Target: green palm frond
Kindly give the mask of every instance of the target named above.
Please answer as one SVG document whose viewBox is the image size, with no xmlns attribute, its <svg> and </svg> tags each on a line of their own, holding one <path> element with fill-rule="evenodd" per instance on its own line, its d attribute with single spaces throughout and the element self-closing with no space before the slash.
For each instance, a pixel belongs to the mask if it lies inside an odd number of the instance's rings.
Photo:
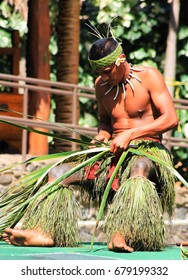
<svg viewBox="0 0 188 280">
<path fill-rule="evenodd" d="M 26 164 L 42 161 L 53 160 L 57 160 L 58 158 L 62 158 L 66 156 L 74 153 L 74 151 L 70 151 L 66 152 L 62 152 L 51 154 L 39 156 L 33 157 L 29 157 L 31 158 L 24 160 L 26 161 L 18 162 L 8 166 L 1 169 L 0 168 L 0 172 L 4 172 L 4 171 L 12 169 L 14 167 L 21 165 L 28 165 Z"/>
<path fill-rule="evenodd" d="M 44 180 L 46 176 L 49 171 L 54 165 L 50 165 L 25 176 L 21 179 L 19 184 L 18 189 L 13 187 L 14 192 L 9 194 L 5 196 L 4 200 L 2 195 L 1 199 L 0 208 L 1 209 L 0 226 L 0 232 L 1 234 L 6 227 L 10 227 L 15 225 L 21 218 L 25 212 L 25 210 L 30 203 L 45 192 L 50 192 L 51 188 L 55 189 L 54 187 L 58 188 L 59 184 L 66 178 L 70 176 L 77 171 L 82 168 L 96 161 L 106 153 L 109 151 L 109 148 L 101 147 L 103 148 L 95 148 L 87 150 L 75 152 L 68 155 L 62 158 L 58 163 L 62 162 L 72 157 L 77 157 L 81 155 L 94 153 L 94 156 L 82 162 L 72 169 L 65 173 L 57 179 L 50 183 Z M 44 184 L 45 182 L 47 187 L 41 190 L 40 186 Z M 20 189 L 20 185 L 25 187 L 20 191 L 16 192 L 16 190 Z"/>
<path fill-rule="evenodd" d="M 40 133 L 38 134 L 43 134 L 48 136 L 52 136 L 55 138 L 60 139 L 58 138 L 62 139 L 62 134 L 58 134 L 54 135 L 55 134 L 41 132 L 40 130 L 29 128 L 27 126 L 23 126 L 16 123 L 17 122 L 13 122 L 2 120 L 0 120 L 0 122 L 11 125 L 16 126 L 23 129 L 33 132 Z M 54 126 L 58 128 L 64 128 L 69 131 L 74 132 L 85 137 L 91 141 L 93 138 L 92 136 L 86 135 L 78 130 L 74 128 L 71 128 L 65 125 L 56 123 L 53 123 Z M 27 115 L 23 113 L 15 111 L 16 110 L 4 109 L 2 107 L 1 111 L 3 111 L 13 113 L 19 115 L 23 116 L 22 117 L 33 118 L 36 120 L 40 121 L 43 123 L 49 124 L 50 122 L 37 117 L 36 116 L 34 117 L 31 115 L 27 114 Z M 73 142 L 75 140 L 77 140 L 73 138 Z M 88 142 L 87 143 L 88 145 Z"/>
<path fill-rule="evenodd" d="M 9 121 L 1 120 L 0 121 L 0 122 L 6 124 L 14 126 L 24 130 L 27 130 L 28 132 L 32 132 L 40 134 L 47 136 L 50 136 L 54 138 L 66 141 L 78 143 L 84 145 L 88 145 L 91 140 L 91 137 L 87 135 L 85 136 L 88 141 L 85 141 L 74 138 L 68 137 L 64 137 L 62 133 L 53 134 L 53 133 L 41 131 L 42 130 L 35 129 L 31 127 L 24 125 L 13 123 Z M 67 127 L 63 127 L 66 128 L 67 130 Z M 72 129 L 71 130 L 72 132 Z"/>
<path fill-rule="evenodd" d="M 71 152 L 66 152 L 59 154 L 50 155 L 33 158 L 25 162 L 30 162 L 45 159 L 56 159 L 56 162 L 48 165 L 38 170 L 36 170 L 28 174 L 21 178 L 17 187 L 17 189 L 14 185 L 9 191 L 10 195 L 1 198 L 0 209 L 1 209 L 0 226 L 0 233 L 7 227 L 13 226 L 20 220 L 24 213 L 29 203 L 34 200 L 45 192 L 50 192 L 50 189 L 55 186 L 58 188 L 59 183 L 66 178 L 83 167 L 93 163 L 100 159 L 104 154 L 109 153 L 109 148 L 105 147 L 95 148 L 81 151 Z M 91 241 L 91 250 L 93 246 L 95 231 L 103 215 L 106 204 L 107 199 L 112 183 L 119 169 L 126 158 L 129 152 L 137 154 L 137 155 L 146 156 L 152 160 L 168 168 L 187 186 L 187 183 L 175 169 L 171 166 L 165 162 L 160 159 L 140 150 L 129 148 L 129 150 L 123 153 L 120 158 L 105 189 L 101 204 L 99 210 L 95 227 L 94 234 Z M 95 155 L 85 161 L 82 162 L 72 169 L 64 174 L 56 180 L 52 182 L 47 184 L 45 188 L 41 191 L 39 190 L 41 185 L 45 184 L 45 177 L 53 167 L 59 164 L 64 163 L 62 162 L 69 159 L 72 157 L 78 157 L 85 154 L 91 154 L 94 153 Z M 18 192 L 22 187 L 24 188 Z M 14 191 L 12 194 L 11 189 Z"/>
<path fill-rule="evenodd" d="M 48 164 L 44 167 L 34 171 L 24 176 L 4 194 L 0 198 L 0 235 L 6 227 L 13 227 L 23 216 L 29 204 L 45 193 L 47 194 L 54 190 L 58 189 L 60 183 L 66 178 L 70 176 L 82 168 L 86 166 L 94 163 L 105 155 L 107 156 L 110 151 L 109 144 L 105 144 L 98 141 L 97 148 L 88 149 L 92 138 L 74 129 L 62 126 L 68 130 L 84 135 L 86 141 L 79 140 L 74 138 L 65 137 L 61 134 L 46 133 L 26 126 L 13 123 L 8 121 L 0 120 L 3 123 L 16 126 L 23 129 L 41 134 L 58 138 L 62 140 L 79 143 L 86 146 L 85 150 L 70 152 L 65 152 L 47 155 L 43 156 L 33 157 L 19 164 L 26 164 L 43 160 L 51 160 L 56 162 Z M 91 242 L 91 250 L 93 246 L 96 229 L 103 215 L 109 193 L 114 179 L 120 168 L 130 152 L 131 153 L 140 156 L 145 156 L 157 163 L 166 168 L 171 172 L 188 188 L 188 184 L 184 178 L 168 163 L 164 160 L 162 160 L 155 154 L 148 153 L 141 149 L 136 149 L 134 145 L 131 145 L 127 151 L 123 152 L 105 188 L 98 214 L 94 231 Z M 47 175 L 52 168 L 64 162 L 76 157 L 78 158 L 82 157 L 83 159 L 80 163 L 78 159 L 78 165 L 67 172 L 54 181 L 49 183 L 47 181 Z M 2 172 L 18 164 L 15 164 L 0 170 Z M 84 155 L 90 155 L 85 159 L 84 161 Z M 46 184 L 45 189 L 40 187 Z"/>
<path fill-rule="evenodd" d="M 88 145 L 93 139 L 93 137 L 84 133 L 83 133 L 78 130 L 74 128 L 70 128 L 69 126 L 61 124 L 55 123 L 53 123 L 53 126 L 57 127 L 62 129 L 63 128 L 69 131 L 76 133 L 81 136 L 84 136 L 85 139 L 87 139 L 87 141 L 84 141 L 82 140 L 69 137 L 66 137 L 64 138 L 62 133 L 58 133 L 54 134 L 49 132 L 44 132 L 25 125 L 18 124 L 17 122 L 11 122 L 7 120 L 1 120 L 0 118 L 0 122 L 20 128 L 26 130 L 30 132 L 33 132 L 47 136 L 57 139 L 73 142 L 88 146 Z M 26 115 L 23 113 L 8 109 L 3 109 L 2 107 L 2 111 L 10 112 L 16 114 L 23 116 L 25 116 L 32 119 L 34 117 L 33 116 L 28 114 Z M 34 119 L 39 121 L 43 123 L 49 124 L 50 122 L 42 119 L 35 116 Z M 99 145 L 106 146 L 107 144 L 98 140 L 95 139 L 95 143 Z"/>
</svg>

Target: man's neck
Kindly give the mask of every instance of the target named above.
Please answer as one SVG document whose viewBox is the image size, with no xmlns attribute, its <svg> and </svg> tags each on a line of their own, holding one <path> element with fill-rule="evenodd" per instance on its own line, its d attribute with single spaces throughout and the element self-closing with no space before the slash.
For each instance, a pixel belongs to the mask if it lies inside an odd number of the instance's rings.
<svg viewBox="0 0 188 280">
<path fill-rule="evenodd" d="M 121 82 L 125 82 L 127 78 L 128 79 L 130 78 L 129 74 L 130 76 L 131 71 L 130 67 L 131 69 L 131 65 L 126 61 L 124 64 L 124 74 Z"/>
</svg>

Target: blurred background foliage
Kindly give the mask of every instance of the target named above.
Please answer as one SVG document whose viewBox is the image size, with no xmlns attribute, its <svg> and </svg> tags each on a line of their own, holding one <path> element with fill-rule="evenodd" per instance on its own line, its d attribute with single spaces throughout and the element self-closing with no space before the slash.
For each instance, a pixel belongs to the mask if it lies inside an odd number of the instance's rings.
<svg viewBox="0 0 188 280">
<path fill-rule="evenodd" d="M 133 64 L 137 64 L 150 65 L 156 67 L 163 73 L 164 71 L 166 42 L 167 43 L 168 26 L 170 18 L 170 1 L 164 0 L 157 1 L 147 0 L 117 0 L 113 1 L 109 0 L 81 0 L 80 21 L 81 28 L 79 52 L 80 57 L 79 70 L 79 84 L 84 86 L 93 87 L 96 76 L 92 71 L 87 61 L 88 51 L 92 43 L 96 38 L 90 34 L 86 24 L 90 20 L 100 31 L 105 33 L 106 24 L 109 24 L 113 20 L 112 25 L 115 36 L 121 41 L 128 60 Z M 188 0 L 181 0 L 180 5 L 179 28 L 178 33 L 177 48 L 176 81 L 180 82 L 175 88 L 175 98 L 188 99 L 188 7 Z M 12 29 L 17 29 L 20 31 L 22 56 L 25 56 L 25 43 L 27 35 L 27 22 L 23 15 L 14 6 L 9 4 L 5 1 L 1 1 L 0 8 L 0 47 L 8 47 L 11 43 L 8 31 Z M 56 30 L 58 10 L 58 0 L 50 0 L 49 4 L 51 27 L 50 53 L 51 55 L 50 61 L 51 69 L 51 80 L 56 80 L 57 58 L 57 34 Z M 80 101 L 80 124 L 86 124 L 92 126 L 97 126 L 97 111 L 96 102 L 83 97 Z M 172 150 L 177 168 L 186 175 L 187 169 L 187 160 L 188 154 L 186 148 L 174 147 Z M 180 124 L 177 130 L 173 132 L 175 137 L 188 137 L 188 112 L 185 110 L 178 111 Z M 1 58 L 0 63 L 1 70 L 6 66 Z"/>
</svg>

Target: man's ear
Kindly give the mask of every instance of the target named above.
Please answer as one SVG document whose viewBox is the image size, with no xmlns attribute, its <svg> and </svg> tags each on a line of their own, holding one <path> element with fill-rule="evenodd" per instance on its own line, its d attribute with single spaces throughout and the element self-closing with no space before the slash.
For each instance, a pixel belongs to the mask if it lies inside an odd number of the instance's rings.
<svg viewBox="0 0 188 280">
<path fill-rule="evenodd" d="M 125 54 L 122 54 L 116 59 L 115 64 L 117 66 L 121 65 L 120 64 L 125 62 L 126 61 L 126 57 Z"/>
<path fill-rule="evenodd" d="M 125 58 L 126 61 L 126 56 L 123 52 L 120 56 L 121 58 Z"/>
</svg>

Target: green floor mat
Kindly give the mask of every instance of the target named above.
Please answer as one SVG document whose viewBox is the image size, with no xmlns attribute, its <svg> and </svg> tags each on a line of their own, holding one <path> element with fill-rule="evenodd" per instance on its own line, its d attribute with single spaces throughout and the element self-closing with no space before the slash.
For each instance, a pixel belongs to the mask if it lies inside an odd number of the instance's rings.
<svg viewBox="0 0 188 280">
<path fill-rule="evenodd" d="M 176 246 L 167 246 L 163 251 L 153 252 L 141 251 L 137 252 L 127 253 L 116 253 L 108 250 L 106 243 L 97 243 L 93 246 L 93 250 L 90 252 L 90 243 L 85 243 L 80 247 L 71 248 L 53 247 L 28 247 L 16 246 L 10 245 L 4 242 L 0 242 L 0 260 L 109 260 L 107 259 L 116 260 L 151 260 L 181 260 L 181 256 L 180 247 Z"/>
</svg>

